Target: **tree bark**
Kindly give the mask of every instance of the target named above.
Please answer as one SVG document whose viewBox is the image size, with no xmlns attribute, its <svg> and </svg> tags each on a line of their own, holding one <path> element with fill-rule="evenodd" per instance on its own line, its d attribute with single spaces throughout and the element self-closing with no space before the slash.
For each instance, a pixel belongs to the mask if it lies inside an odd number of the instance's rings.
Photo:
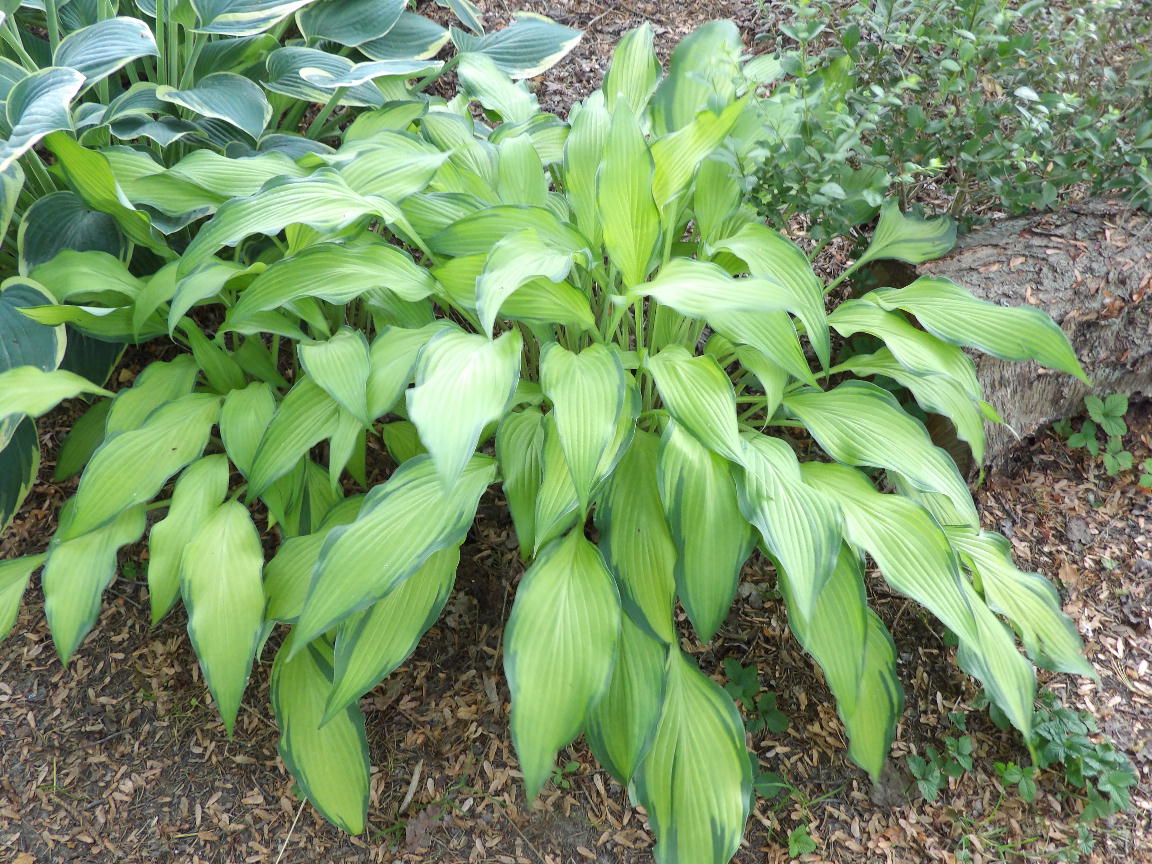
<svg viewBox="0 0 1152 864">
<path fill-rule="evenodd" d="M 963 237 L 949 256 L 918 266 L 917 273 L 947 277 L 986 300 L 1004 305 L 1030 304 L 1044 310 L 1061 326 L 1093 384 L 1091 388 L 1065 374 L 1039 368 L 1036 364 L 1007 362 L 980 354 L 975 358 L 986 399 L 997 408 L 1007 425 L 1022 437 L 1034 435 L 1055 421 L 1080 414 L 1086 394 L 1152 394 L 1152 214 L 1113 200 L 1093 199 L 1058 211 L 1004 220 Z M 987 466 L 1007 468 L 1018 438 L 1003 425 L 988 428 Z"/>
</svg>

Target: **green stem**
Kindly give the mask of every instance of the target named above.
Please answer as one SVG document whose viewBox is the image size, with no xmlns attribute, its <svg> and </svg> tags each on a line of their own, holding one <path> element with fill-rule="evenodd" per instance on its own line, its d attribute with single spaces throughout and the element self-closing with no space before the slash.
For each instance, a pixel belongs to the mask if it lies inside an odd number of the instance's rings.
<svg viewBox="0 0 1152 864">
<path fill-rule="evenodd" d="M 42 191 L 42 197 L 57 191 L 56 183 L 40 158 L 34 151 L 29 151 L 23 163 L 27 174 L 33 178 Z"/>
<path fill-rule="evenodd" d="M 0 30 L 0 34 L 20 58 L 26 69 L 34 71 L 39 68 L 36 62 L 27 52 L 25 48 L 14 18 L 9 17 L 4 27 Z"/>
<path fill-rule="evenodd" d="M 167 58 L 169 66 L 168 79 L 174 86 L 179 86 L 180 73 L 179 68 L 180 59 L 179 40 L 180 29 L 176 20 L 168 21 L 167 36 L 168 43 Z"/>
<path fill-rule="evenodd" d="M 844 270 L 836 279 L 826 285 L 824 289 L 824 294 L 828 294 L 866 262 L 862 259 L 855 262 Z"/>
<path fill-rule="evenodd" d="M 443 64 L 441 68 L 432 72 L 425 76 L 415 83 L 411 89 L 413 93 L 420 93 L 436 80 L 454 68 L 459 62 L 461 54 L 456 54 Z"/>
<path fill-rule="evenodd" d="M 280 124 L 280 130 L 294 133 L 299 131 L 299 126 L 304 114 L 311 103 L 304 101 L 298 101 L 286 111 L 283 119 Z"/>
<path fill-rule="evenodd" d="M 180 87 L 185 88 L 195 80 L 194 71 L 202 51 L 205 45 L 208 41 L 208 34 L 196 32 L 193 36 L 193 41 L 185 59 L 185 64 L 183 73 L 180 78 Z"/>
<path fill-rule="evenodd" d="M 167 76 L 168 65 L 166 61 L 167 46 L 166 33 L 169 8 L 168 7 L 168 0 L 156 0 L 155 11 L 155 38 L 158 54 L 155 63 L 155 73 L 154 79 L 160 84 L 169 84 Z"/>
<path fill-rule="evenodd" d="M 51 54 L 54 57 L 60 41 L 60 29 L 58 9 L 58 0 L 45 0 L 44 5 Z"/>
<path fill-rule="evenodd" d="M 317 140 L 325 122 L 335 109 L 346 92 L 348 88 L 338 88 L 316 115 L 311 122 L 305 134 L 309 138 Z"/>
</svg>

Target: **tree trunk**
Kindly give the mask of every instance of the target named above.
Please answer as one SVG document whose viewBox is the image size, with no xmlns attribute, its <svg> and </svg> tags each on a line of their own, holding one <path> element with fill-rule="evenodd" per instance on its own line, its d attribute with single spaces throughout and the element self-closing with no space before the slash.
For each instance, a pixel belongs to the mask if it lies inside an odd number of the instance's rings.
<svg viewBox="0 0 1152 864">
<path fill-rule="evenodd" d="M 1112 200 L 1094 199 L 1053 212 L 1004 220 L 964 237 L 947 257 L 919 266 L 916 272 L 949 278 L 984 299 L 1000 304 L 1029 304 L 1044 310 L 1061 326 L 1094 385 L 1090 388 L 1065 374 L 1039 368 L 1033 363 L 1012 363 L 978 354 L 976 367 L 988 401 L 997 408 L 1007 425 L 1022 437 L 1032 435 L 1056 421 L 1081 413 L 1085 394 L 1107 395 L 1113 393 L 1152 395 L 1152 215 Z M 986 462 L 991 467 L 1006 467 L 1017 438 L 1003 425 L 990 426 Z"/>
</svg>

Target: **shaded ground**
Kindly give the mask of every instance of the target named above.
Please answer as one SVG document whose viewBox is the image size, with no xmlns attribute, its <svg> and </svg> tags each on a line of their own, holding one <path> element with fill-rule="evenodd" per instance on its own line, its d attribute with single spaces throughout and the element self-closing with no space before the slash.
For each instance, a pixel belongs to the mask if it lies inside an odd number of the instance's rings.
<svg viewBox="0 0 1152 864">
<path fill-rule="evenodd" d="M 9 640 L 0 647 L 0 859 L 25 864 L 56 862 L 262 862 L 529 862 L 535 864 L 650 861 L 645 817 L 580 744 L 560 757 L 579 766 L 547 787 L 538 804 L 525 802 L 507 729 L 507 690 L 501 673 L 500 638 L 520 569 L 500 502 L 490 496 L 464 550 L 455 598 L 409 662 L 364 701 L 374 768 L 369 833 L 362 838 L 345 837 L 300 802 L 278 757 L 266 690 L 268 662 L 260 663 L 231 743 L 208 700 L 178 614 L 149 629 L 140 547 L 125 550 L 121 578 L 109 590 L 100 623 L 65 670 L 56 659 L 35 588 Z M 1069 705 L 1092 712 L 1141 773 L 1132 811 L 1096 828 L 1081 847 L 1077 827 L 1078 801 L 1063 794 L 1055 776 L 1044 775 L 1035 805 L 1005 793 L 992 768 L 996 761 L 1027 761 L 1017 736 L 997 730 L 980 711 L 968 717 L 976 745 L 974 770 L 952 783 L 934 805 L 902 795 L 904 757 L 947 735 L 946 712 L 964 709 L 977 695 L 937 631 L 918 608 L 873 582 L 873 603 L 895 634 L 908 703 L 892 755 L 897 775 L 877 804 L 867 778 L 844 758 L 842 731 L 826 687 L 787 631 L 782 604 L 773 597 L 767 565 L 754 558 L 731 619 L 707 649 L 686 642 L 707 672 L 718 673 L 725 657 L 756 665 L 792 723 L 784 734 L 759 734 L 751 740 L 764 768 L 782 774 L 795 789 L 782 803 L 758 801 L 738 862 L 787 861 L 787 836 L 806 823 L 817 848 L 801 861 L 870 862 L 993 861 L 1028 862 L 1066 857 L 1091 862 L 1152 861 L 1152 501 L 1131 472 L 1109 479 L 1096 461 L 1048 436 L 1025 449 L 1015 475 L 993 478 L 977 495 L 987 525 L 1011 536 L 1020 565 L 1056 578 L 1102 680 L 1099 684 L 1051 675 L 1045 683 Z M 532 8 L 593 32 L 540 89 L 544 104 L 556 110 L 597 84 L 614 40 L 645 16 L 654 22 L 663 51 L 703 19 L 734 16 L 750 31 L 754 2 L 568 2 L 559 13 L 552 3 L 487 3 L 497 18 L 511 8 Z M 44 479 L 0 542 L 0 557 L 28 554 L 45 546 L 61 502 L 71 490 L 48 481 L 67 410 L 41 421 L 45 447 Z M 1127 445 L 1139 462 L 1152 456 L 1152 422 L 1146 405 L 1132 411 Z"/>
</svg>

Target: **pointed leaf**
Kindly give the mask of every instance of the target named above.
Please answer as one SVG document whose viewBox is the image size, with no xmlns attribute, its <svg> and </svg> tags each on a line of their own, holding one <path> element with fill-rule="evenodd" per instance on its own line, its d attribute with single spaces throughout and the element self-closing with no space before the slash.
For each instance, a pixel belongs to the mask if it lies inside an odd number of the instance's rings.
<svg viewBox="0 0 1152 864">
<path fill-rule="evenodd" d="M 249 497 L 260 496 L 274 481 L 288 473 L 310 449 L 335 431 L 340 406 L 309 377 L 301 377 L 282 402 L 264 432 L 249 474 Z"/>
<path fill-rule="evenodd" d="M 633 114 L 640 114 L 646 105 L 661 76 L 661 67 L 653 46 L 653 27 L 645 21 L 642 25 L 627 32 L 616 46 L 601 88 L 609 111 L 621 97 L 629 106 Z"/>
<path fill-rule="evenodd" d="M 494 246 L 485 263 L 483 272 L 476 282 L 476 308 L 484 333 L 490 333 L 505 301 L 526 282 L 536 277 L 542 277 L 552 282 L 560 282 L 569 276 L 574 254 L 549 246 L 534 229 L 525 229 L 506 236 Z"/>
<path fill-rule="evenodd" d="M 301 364 L 311 379 L 364 425 L 369 425 L 372 419 L 369 415 L 367 400 L 367 386 L 369 374 L 369 345 L 363 333 L 343 326 L 332 338 L 325 342 L 301 343 L 298 348 Z"/>
<path fill-rule="evenodd" d="M 680 345 L 670 345 L 646 361 L 663 401 L 675 420 L 712 451 L 734 462 L 741 461 L 743 449 L 738 432 L 735 393 L 727 376 L 711 356 L 694 356 Z"/>
<path fill-rule="evenodd" d="M 30 418 L 24 418 L 11 429 L 10 438 L 0 452 L 0 532 L 6 528 L 19 510 L 36 480 L 40 465 L 40 446 L 36 423 Z"/>
<path fill-rule="evenodd" d="M 10 634 L 18 615 L 23 597 L 32 573 L 43 564 L 46 554 L 39 554 L 0 561 L 0 642 Z"/>
<path fill-rule="evenodd" d="M 45 371 L 38 367 L 25 365 L 0 371 L 0 420 L 23 415 L 38 417 L 48 412 L 63 400 L 73 398 L 84 393 L 111 395 L 109 392 L 70 372 L 62 370 Z"/>
<path fill-rule="evenodd" d="M 529 78 L 537 76 L 559 62 L 583 38 L 581 31 L 563 26 L 544 16 L 526 12 L 514 13 L 514 22 L 506 28 L 482 36 L 469 44 L 465 50 L 482 54 L 492 60 L 501 71 L 514 78 Z"/>
<path fill-rule="evenodd" d="M 879 259 L 896 259 L 912 264 L 918 264 L 941 257 L 954 246 L 956 238 L 956 224 L 948 216 L 925 220 L 902 214 L 896 201 L 888 200 L 882 208 L 871 244 L 856 264 Z"/>
<path fill-rule="evenodd" d="M 630 288 L 643 282 L 648 275 L 650 263 L 655 255 L 660 235 L 659 213 L 652 194 L 653 168 L 652 158 L 637 119 L 625 101 L 618 101 L 613 109 L 597 184 L 597 202 L 605 245 L 613 264 L 619 269 L 626 287 Z"/>
<path fill-rule="evenodd" d="M 193 88 L 179 89 L 162 86 L 157 89 L 156 95 L 160 100 L 172 103 L 200 115 L 226 121 L 258 140 L 271 118 L 272 108 L 261 88 L 249 79 L 234 73 L 218 72 L 199 79 Z"/>
<path fill-rule="evenodd" d="M 544 418 L 538 409 L 531 408 L 507 415 L 501 423 L 496 436 L 496 453 L 502 479 L 502 487 L 514 525 L 522 558 L 527 559 L 533 550 L 535 541 L 535 517 L 537 494 L 542 482 L 542 458 L 544 443 Z"/>
<path fill-rule="evenodd" d="M 72 130 L 72 122 L 69 110 L 71 101 L 81 90 L 85 80 L 83 74 L 71 68 L 49 67 L 33 72 L 15 84 L 8 93 L 4 105 L 5 117 L 9 131 L 5 141 L 0 142 L 0 171 L 7 171 L 14 162 L 48 134 L 61 130 Z"/>
<path fill-rule="evenodd" d="M 246 476 L 251 474 L 260 443 L 276 412 L 276 401 L 271 386 L 262 382 L 255 382 L 242 389 L 231 391 L 226 395 L 221 412 L 220 433 L 228 457 L 238 470 Z"/>
</svg>

